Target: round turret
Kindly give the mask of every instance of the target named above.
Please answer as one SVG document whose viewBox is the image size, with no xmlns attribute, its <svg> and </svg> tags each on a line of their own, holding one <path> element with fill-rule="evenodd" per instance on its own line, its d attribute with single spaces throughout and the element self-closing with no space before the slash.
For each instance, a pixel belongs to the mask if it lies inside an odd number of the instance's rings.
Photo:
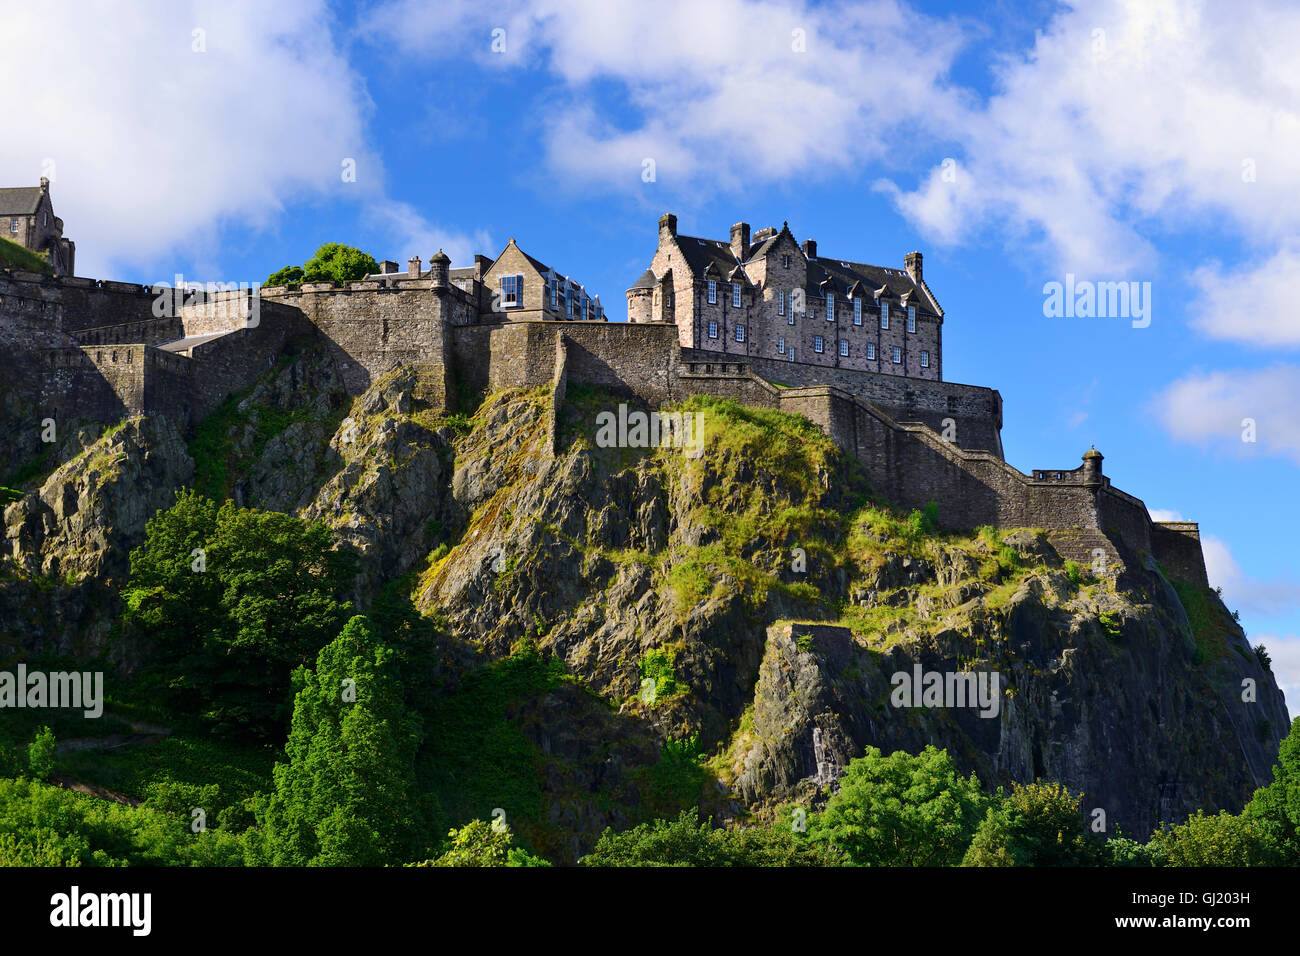
<svg viewBox="0 0 1300 956">
<path fill-rule="evenodd" d="M 653 298 L 656 281 L 652 270 L 647 269 L 640 277 L 635 285 L 626 291 L 629 322 L 638 323 L 652 321 L 653 309 Z"/>
<path fill-rule="evenodd" d="M 1089 483 L 1101 483 L 1102 477 L 1102 463 L 1104 456 L 1093 446 L 1082 455 L 1084 479 Z"/>
<path fill-rule="evenodd" d="M 430 258 L 430 277 L 435 288 L 448 286 L 449 276 L 450 259 L 440 248 L 436 254 Z"/>
</svg>

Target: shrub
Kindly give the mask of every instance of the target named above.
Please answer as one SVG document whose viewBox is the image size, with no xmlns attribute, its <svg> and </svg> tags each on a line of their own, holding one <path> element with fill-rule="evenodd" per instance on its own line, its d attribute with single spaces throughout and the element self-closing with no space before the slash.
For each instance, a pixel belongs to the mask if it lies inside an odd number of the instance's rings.
<svg viewBox="0 0 1300 956">
<path fill-rule="evenodd" d="M 53 775 L 56 746 L 55 736 L 48 726 L 44 726 L 36 734 L 28 749 L 28 759 L 30 771 L 35 778 L 42 780 L 47 780 Z"/>
</svg>

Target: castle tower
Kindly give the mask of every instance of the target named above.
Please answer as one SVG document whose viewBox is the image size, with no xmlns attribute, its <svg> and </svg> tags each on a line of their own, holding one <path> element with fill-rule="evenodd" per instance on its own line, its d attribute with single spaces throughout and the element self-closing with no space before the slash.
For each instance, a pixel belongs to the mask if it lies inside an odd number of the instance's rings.
<svg viewBox="0 0 1300 956">
<path fill-rule="evenodd" d="M 440 248 L 430 260 L 430 277 L 434 288 L 445 288 L 449 283 L 449 273 L 450 259 Z"/>
<path fill-rule="evenodd" d="M 642 323 L 653 321 L 653 304 L 656 282 L 652 269 L 647 269 L 633 286 L 626 291 L 629 322 Z"/>
<path fill-rule="evenodd" d="M 1083 466 L 1083 474 L 1085 482 L 1091 484 L 1102 484 L 1102 463 L 1104 456 L 1093 446 L 1082 456 Z"/>
</svg>

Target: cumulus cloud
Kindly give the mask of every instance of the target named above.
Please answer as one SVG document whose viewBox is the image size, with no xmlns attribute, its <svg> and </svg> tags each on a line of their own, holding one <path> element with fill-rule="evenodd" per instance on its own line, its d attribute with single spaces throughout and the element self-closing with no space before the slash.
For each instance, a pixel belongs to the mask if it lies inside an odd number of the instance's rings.
<svg viewBox="0 0 1300 956">
<path fill-rule="evenodd" d="M 1060 271 L 1113 276 L 1151 268 L 1155 253 L 1147 237 L 1153 223 L 1176 228 L 1212 218 L 1217 231 L 1232 230 L 1262 243 L 1282 241 L 1300 225 L 1300 195 L 1293 187 L 1300 174 L 1300 66 L 1289 50 L 1300 24 L 1300 9 L 1279 0 L 1256 0 L 1228 5 L 1172 0 L 1079 0 L 1054 18 L 1025 55 L 1004 58 L 997 69 L 998 91 L 984 106 L 962 116 L 954 132 L 963 150 L 953 179 L 936 171 L 912 191 L 895 190 L 896 206 L 938 241 L 972 238 L 990 219 L 1041 240 Z"/>
<path fill-rule="evenodd" d="M 1300 463 L 1300 420 L 1294 412 L 1300 405 L 1300 366 L 1279 364 L 1268 368 L 1191 374 L 1170 384 L 1154 400 L 1154 411 L 1165 428 L 1176 439 L 1209 447 L 1240 456 L 1259 454 L 1281 457 Z M 1253 422 L 1254 441 L 1243 440 L 1250 437 Z"/>
<path fill-rule="evenodd" d="M 371 34 L 410 53 L 471 57 L 484 64 L 519 65 L 546 71 L 560 81 L 558 92 L 548 88 L 542 126 L 549 166 L 571 184 L 641 189 L 645 159 L 654 159 L 656 181 L 688 188 L 702 185 L 740 188 L 751 176 L 773 181 L 797 174 L 823 175 L 881 158 L 922 136 L 941 137 L 962 98 L 943 81 L 963 41 L 959 28 L 890 0 L 812 5 L 761 0 L 662 0 L 656 4 L 618 5 L 602 0 L 537 0 L 486 6 L 459 2 L 437 7 L 410 0 L 397 0 L 380 8 L 367 22 Z M 616 87 L 626 106 L 617 123 L 591 107 L 589 92 L 596 83 Z M 505 51 L 491 53 L 492 30 L 504 29 Z"/>
<path fill-rule="evenodd" d="M 1297 706 L 1300 701 L 1300 635 L 1292 634 L 1282 635 L 1270 634 L 1252 638 L 1253 645 L 1264 644 L 1271 659 L 1271 667 L 1278 684 L 1285 696 L 1289 714 L 1293 718 L 1298 715 Z"/>
<path fill-rule="evenodd" d="M 1296 290 L 1300 288 L 1300 242 L 1290 240 L 1265 260 L 1235 269 L 1225 269 L 1219 264 L 1207 265 L 1195 270 L 1192 277 L 1200 292 L 1193 313 L 1193 324 L 1209 337 L 1257 346 L 1300 346 L 1300 312 L 1296 300 Z"/>
</svg>

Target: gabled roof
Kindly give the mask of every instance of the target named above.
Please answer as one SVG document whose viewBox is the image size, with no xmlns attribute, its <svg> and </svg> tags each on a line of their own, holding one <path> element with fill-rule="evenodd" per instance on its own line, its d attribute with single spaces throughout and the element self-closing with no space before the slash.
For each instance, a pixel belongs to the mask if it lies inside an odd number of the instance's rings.
<svg viewBox="0 0 1300 956">
<path fill-rule="evenodd" d="M 788 227 L 788 222 L 785 222 L 781 229 L 776 231 L 770 236 L 763 239 L 750 250 L 749 260 L 760 258 L 764 257 L 772 247 L 776 245 L 783 235 L 788 236 L 793 244 L 797 247 L 798 245 Z"/>
<path fill-rule="evenodd" d="M 37 211 L 42 195 L 42 189 L 38 187 L 29 187 L 0 188 L 0 215 L 32 215 Z"/>
<path fill-rule="evenodd" d="M 653 271 L 647 268 L 632 287 L 628 291 L 639 289 L 653 289 L 656 284 L 656 280 Z"/>
<path fill-rule="evenodd" d="M 705 239 L 678 234 L 676 240 L 692 276 L 703 276 L 706 268 L 711 264 L 721 275 L 727 275 L 739 263 L 729 244 L 719 240 Z"/>
</svg>

